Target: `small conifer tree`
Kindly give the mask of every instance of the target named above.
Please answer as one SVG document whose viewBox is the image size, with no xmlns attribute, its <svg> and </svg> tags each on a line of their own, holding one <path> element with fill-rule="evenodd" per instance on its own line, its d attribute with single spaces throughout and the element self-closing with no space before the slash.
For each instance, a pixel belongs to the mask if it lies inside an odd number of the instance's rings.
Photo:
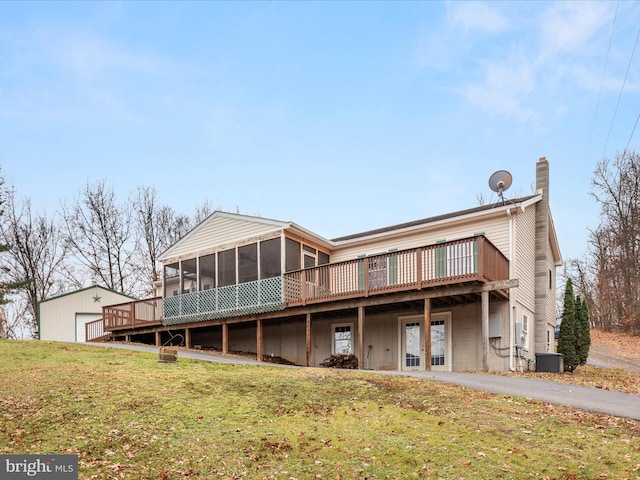
<svg viewBox="0 0 640 480">
<path fill-rule="evenodd" d="M 580 359 L 576 351 L 576 340 L 577 336 L 576 319 L 576 303 L 571 279 L 568 278 L 565 288 L 563 310 L 558 342 L 558 353 L 563 354 L 564 369 L 572 373 L 580 363 Z"/>
<path fill-rule="evenodd" d="M 586 364 L 589 353 L 591 340 L 590 335 L 590 325 L 587 305 L 586 300 L 576 297 L 575 307 L 576 305 L 576 352 L 580 361 L 580 365 Z"/>
</svg>

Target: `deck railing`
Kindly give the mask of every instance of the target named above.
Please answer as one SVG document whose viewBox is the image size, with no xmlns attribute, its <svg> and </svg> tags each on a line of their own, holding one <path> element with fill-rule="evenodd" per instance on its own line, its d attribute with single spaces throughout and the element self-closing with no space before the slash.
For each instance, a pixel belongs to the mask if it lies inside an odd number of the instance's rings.
<svg viewBox="0 0 640 480">
<path fill-rule="evenodd" d="M 508 279 L 509 263 L 506 257 L 483 235 L 411 249 L 391 252 L 289 272 L 277 277 L 172 296 L 132 302 L 103 308 L 104 332 L 162 324 L 171 325 L 269 312 L 295 306 L 438 286 L 459 284 L 471 282 L 487 282 Z"/>
<path fill-rule="evenodd" d="M 109 332 L 119 329 L 126 328 L 134 328 L 161 324 L 163 315 L 163 304 L 161 296 L 149 299 L 141 300 L 115 305 L 103 307 L 103 311 L 104 331 Z"/>
<path fill-rule="evenodd" d="M 95 342 L 104 340 L 110 336 L 109 332 L 104 332 L 104 322 L 102 318 L 100 319 L 88 322 L 85 325 L 85 338 L 84 336 L 86 342 Z"/>
<path fill-rule="evenodd" d="M 164 315 L 163 324 L 172 325 L 188 322 L 245 315 L 281 310 L 285 307 L 283 299 L 282 277 L 278 276 L 250 282 L 176 295 L 164 298 Z"/>
<path fill-rule="evenodd" d="M 392 252 L 290 272 L 284 274 L 285 296 L 285 305 L 295 306 L 347 298 L 359 297 L 404 290 L 475 281 L 491 281 L 508 279 L 508 260 L 496 247 L 482 235 L 469 238 L 406 250 Z"/>
</svg>

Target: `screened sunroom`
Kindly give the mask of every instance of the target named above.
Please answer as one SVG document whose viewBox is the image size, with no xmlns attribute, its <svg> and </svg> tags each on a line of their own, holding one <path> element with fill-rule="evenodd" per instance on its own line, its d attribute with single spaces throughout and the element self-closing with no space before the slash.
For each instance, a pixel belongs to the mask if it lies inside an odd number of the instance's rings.
<svg viewBox="0 0 640 480">
<path fill-rule="evenodd" d="M 163 278 L 164 304 L 164 325 L 171 325 L 195 321 L 259 313 L 284 309 L 283 273 L 330 263 L 329 254 L 303 241 L 281 235 L 276 237 L 212 251 L 190 258 L 182 259 L 165 265 Z"/>
</svg>

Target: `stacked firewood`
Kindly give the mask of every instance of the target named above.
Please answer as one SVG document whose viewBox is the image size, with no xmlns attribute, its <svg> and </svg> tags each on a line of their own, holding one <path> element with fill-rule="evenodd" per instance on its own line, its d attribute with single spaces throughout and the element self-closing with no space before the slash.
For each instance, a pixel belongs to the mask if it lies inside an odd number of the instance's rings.
<svg viewBox="0 0 640 480">
<path fill-rule="evenodd" d="M 354 369 L 358 369 L 358 360 L 356 356 L 352 354 L 333 354 L 328 358 L 327 358 L 320 363 L 320 367 L 331 368 Z"/>
</svg>

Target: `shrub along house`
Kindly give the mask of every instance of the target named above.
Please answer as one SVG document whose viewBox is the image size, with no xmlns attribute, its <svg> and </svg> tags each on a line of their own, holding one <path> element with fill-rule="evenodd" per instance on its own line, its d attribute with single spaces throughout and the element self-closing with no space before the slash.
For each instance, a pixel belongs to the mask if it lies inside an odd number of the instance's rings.
<svg viewBox="0 0 640 480">
<path fill-rule="evenodd" d="M 223 212 L 213 213 L 163 254 L 162 296 L 103 308 L 103 327 L 115 337 L 161 345 L 173 335 L 182 334 L 187 346 L 254 353 L 260 361 L 271 355 L 305 366 L 316 366 L 333 353 L 352 353 L 357 357 L 360 368 L 390 370 L 507 370 L 534 363 L 536 353 L 554 352 L 556 267 L 562 263 L 549 206 L 549 163 L 542 157 L 536 166 L 536 191 L 534 195 L 328 240 L 293 223 Z"/>
</svg>

